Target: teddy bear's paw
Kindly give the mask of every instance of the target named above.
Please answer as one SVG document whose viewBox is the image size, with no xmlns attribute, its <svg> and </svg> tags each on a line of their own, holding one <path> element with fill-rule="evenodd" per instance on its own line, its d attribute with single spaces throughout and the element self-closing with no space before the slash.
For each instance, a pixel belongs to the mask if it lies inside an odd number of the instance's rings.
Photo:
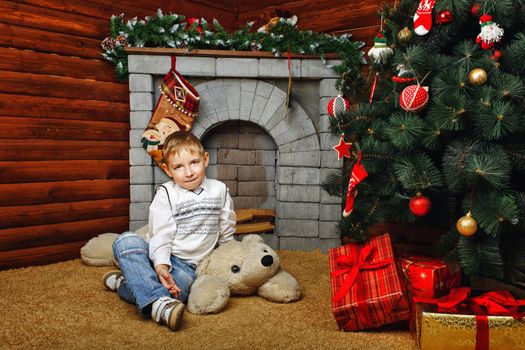
<svg viewBox="0 0 525 350">
<path fill-rule="evenodd" d="M 299 300 L 301 297 L 301 289 L 296 279 L 288 273 L 282 270 L 279 271 L 279 272 L 258 288 L 258 295 L 270 301 L 282 303 L 287 303 Z"/>
<path fill-rule="evenodd" d="M 221 279 L 214 276 L 206 275 L 201 275 L 196 279 L 191 288 L 187 305 L 189 312 L 195 314 L 202 314 L 217 313 L 223 310 L 227 305 L 230 295 L 230 291 L 228 285 Z"/>
<path fill-rule="evenodd" d="M 115 240 L 119 235 L 115 233 L 104 233 L 90 239 L 80 250 L 81 260 L 84 264 L 91 266 L 113 266 L 115 263 L 112 250 L 112 245 Z"/>
</svg>

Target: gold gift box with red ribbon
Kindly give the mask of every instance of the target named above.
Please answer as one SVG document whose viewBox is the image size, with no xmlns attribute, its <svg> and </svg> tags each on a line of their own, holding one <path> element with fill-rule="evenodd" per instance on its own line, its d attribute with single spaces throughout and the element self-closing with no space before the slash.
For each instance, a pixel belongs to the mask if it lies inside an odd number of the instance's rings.
<svg viewBox="0 0 525 350">
<path fill-rule="evenodd" d="M 507 350 L 525 349 L 525 300 L 516 300 L 508 291 L 498 291 L 488 292 L 476 297 L 470 297 L 470 289 L 466 287 L 451 289 L 450 294 L 440 298 L 422 298 L 415 297 L 415 337 L 419 349 L 468 350 L 486 350 L 490 349 Z"/>
<path fill-rule="evenodd" d="M 389 235 L 384 234 L 372 238 L 364 244 L 349 244 L 329 250 L 329 259 L 331 274 L 332 308 L 336 321 L 340 329 L 346 331 L 354 331 L 378 327 L 387 324 L 410 319 L 410 308 L 401 278 L 395 265 L 393 251 Z"/>
<path fill-rule="evenodd" d="M 448 264 L 438 258 L 415 255 L 401 254 L 396 260 L 400 268 L 403 272 L 410 296 L 433 297 L 438 297 L 448 293 L 451 289 L 459 286 L 461 282 L 461 273 L 459 265 L 452 263 Z"/>
</svg>

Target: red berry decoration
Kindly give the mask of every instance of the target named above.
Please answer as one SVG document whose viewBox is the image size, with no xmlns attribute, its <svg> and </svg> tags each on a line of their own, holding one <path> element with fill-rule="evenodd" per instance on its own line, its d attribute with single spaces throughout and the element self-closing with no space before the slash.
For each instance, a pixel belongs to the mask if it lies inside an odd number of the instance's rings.
<svg viewBox="0 0 525 350">
<path fill-rule="evenodd" d="M 475 17 L 476 16 L 478 16 L 481 8 L 481 5 L 478 3 L 474 3 L 471 8 L 470 10 L 470 14 Z"/>
<path fill-rule="evenodd" d="M 335 97 L 329 101 L 327 108 L 328 113 L 333 117 L 336 118 L 340 117 L 343 114 L 349 109 L 350 105 L 349 101 L 340 95 L 336 96 L 338 97 Z"/>
<path fill-rule="evenodd" d="M 191 17 L 186 19 L 187 24 L 185 29 L 187 30 L 191 28 L 195 23 L 196 25 L 195 29 L 198 33 L 202 33 L 203 31 L 201 27 L 200 26 L 200 21 L 199 19 L 194 17 Z"/>
<path fill-rule="evenodd" d="M 425 108 L 428 103 L 429 98 L 428 91 L 428 87 L 423 87 L 419 85 L 410 85 L 404 89 L 400 95 L 400 105 L 405 111 L 410 112 L 416 113 Z"/>
<path fill-rule="evenodd" d="M 451 11 L 449 10 L 443 10 L 438 13 L 436 17 L 436 22 L 440 25 L 448 24 L 448 23 L 452 22 L 453 18 L 453 15 Z"/>
<path fill-rule="evenodd" d="M 491 59 L 495 61 L 499 61 L 499 60 L 502 56 L 502 52 L 500 50 L 496 49 L 495 49 L 491 57 Z"/>
<path fill-rule="evenodd" d="M 412 213 L 416 216 L 424 216 L 428 214 L 430 212 L 431 208 L 431 202 L 429 198 L 423 195 L 419 192 L 413 197 L 412 197 L 409 203 L 409 208 Z"/>
</svg>

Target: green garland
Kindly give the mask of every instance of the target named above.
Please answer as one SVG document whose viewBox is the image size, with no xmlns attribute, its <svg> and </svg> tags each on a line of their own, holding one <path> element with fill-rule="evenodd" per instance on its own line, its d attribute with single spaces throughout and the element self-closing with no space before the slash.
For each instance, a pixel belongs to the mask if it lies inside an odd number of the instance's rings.
<svg viewBox="0 0 525 350">
<path fill-rule="evenodd" d="M 359 79 L 360 65 L 364 63 L 363 53 L 360 49 L 364 46 L 363 42 L 351 41 L 349 33 L 338 36 L 300 30 L 283 18 L 267 32 L 259 32 L 252 29 L 253 22 L 248 22 L 243 28 L 232 33 L 227 33 L 223 27 L 215 18 L 211 26 L 204 18 L 187 28 L 187 22 L 184 16 L 170 13 L 166 15 L 159 9 L 155 16 L 149 16 L 142 20 L 134 18 L 124 23 L 124 13 L 118 16 L 112 15 L 110 23 L 110 37 L 103 39 L 102 46 L 104 51 L 103 56 L 106 60 L 115 65 L 116 75 L 121 80 L 125 79 L 128 73 L 127 55 L 123 47 L 156 47 L 197 49 L 216 49 L 245 51 L 250 50 L 258 50 L 271 52 L 278 57 L 283 52 L 287 52 L 320 56 L 321 60 L 325 63 L 325 53 L 338 53 L 343 63 L 331 67 L 345 79 L 339 83 L 344 93 L 348 92 L 350 83 Z"/>
</svg>

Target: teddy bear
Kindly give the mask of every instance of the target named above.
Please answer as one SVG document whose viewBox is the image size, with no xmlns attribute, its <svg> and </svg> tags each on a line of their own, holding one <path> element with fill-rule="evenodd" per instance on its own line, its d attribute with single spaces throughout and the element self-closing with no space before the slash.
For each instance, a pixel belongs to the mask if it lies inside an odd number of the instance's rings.
<svg viewBox="0 0 525 350">
<path fill-rule="evenodd" d="M 187 307 L 189 312 L 196 314 L 204 314 L 217 313 L 223 310 L 227 305 L 230 295 L 245 296 L 256 294 L 272 302 L 287 303 L 299 300 L 301 296 L 301 289 L 296 279 L 280 267 L 280 259 L 276 252 L 265 243 L 262 237 L 255 235 L 246 235 L 242 241 L 233 240 L 223 244 L 209 254 L 198 266 L 196 270 L 196 279 L 191 288 Z"/>
<path fill-rule="evenodd" d="M 220 312 L 227 306 L 230 295 L 246 296 L 256 294 L 272 302 L 287 303 L 299 300 L 301 296 L 301 287 L 295 278 L 280 267 L 280 260 L 278 254 L 266 244 L 261 236 L 255 235 L 247 235 L 241 241 L 233 240 L 223 244 L 214 250 L 199 263 L 196 270 L 196 279 L 191 288 L 187 307 L 189 312 L 196 314 L 207 314 Z M 112 233 L 104 233 L 89 240 L 81 249 L 81 260 L 84 264 L 92 266 L 110 266 L 114 264 L 118 266 L 112 254 L 112 245 L 118 234 Z M 135 232 L 143 238 L 147 236 L 147 225 Z"/>
</svg>

